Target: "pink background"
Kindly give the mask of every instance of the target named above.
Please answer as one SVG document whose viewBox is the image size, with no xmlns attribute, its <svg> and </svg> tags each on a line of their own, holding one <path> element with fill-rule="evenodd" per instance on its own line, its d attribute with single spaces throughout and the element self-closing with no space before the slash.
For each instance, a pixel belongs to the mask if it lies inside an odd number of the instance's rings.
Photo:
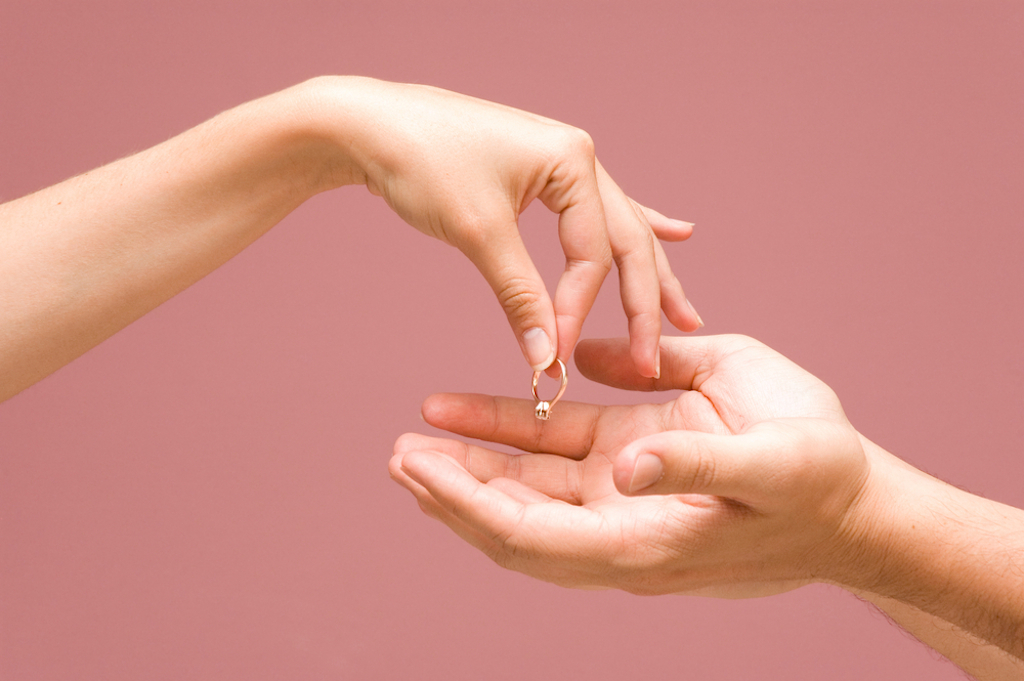
<svg viewBox="0 0 1024 681">
<path fill-rule="evenodd" d="M 1024 295 L 1024 5 L 1018 2 L 680 3 L 302 2 L 56 3 L 3 0 L 0 20 L 0 197 L 10 199 L 158 142 L 235 104 L 322 73 L 350 73 L 434 84 L 535 111 L 588 129 L 607 168 L 636 199 L 699 225 L 691 242 L 670 247 L 671 259 L 711 333 L 740 332 L 762 339 L 832 384 L 861 431 L 921 468 L 996 500 L 1024 506 L 1024 325 L 1020 312 Z M 60 372 L 0 407 L 0 676 L 5 679 L 423 679 L 616 678 L 957 679 L 959 673 L 843 591 L 822 587 L 746 602 L 567 591 L 501 570 L 421 512 L 385 472 L 393 441 L 402 431 L 430 431 L 418 418 L 418 403 L 434 390 L 464 390 L 527 396 L 530 373 L 483 278 L 457 252 L 412 231 L 360 187 L 316 197 L 236 260 Z M 551 217 L 538 207 L 523 217 L 527 242 L 549 282 L 562 269 Z M 624 334 L 614 281 L 609 281 L 583 333 L 589 337 Z M 621 403 L 638 398 L 574 379 L 567 398 Z"/>
</svg>

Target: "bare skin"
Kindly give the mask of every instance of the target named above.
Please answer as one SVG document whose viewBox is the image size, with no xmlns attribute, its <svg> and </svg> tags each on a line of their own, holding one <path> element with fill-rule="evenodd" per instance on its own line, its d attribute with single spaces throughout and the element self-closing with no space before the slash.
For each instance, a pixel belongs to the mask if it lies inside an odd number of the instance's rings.
<svg viewBox="0 0 1024 681">
<path fill-rule="evenodd" d="M 602 281 L 614 263 L 618 266 L 636 366 L 643 375 L 657 375 L 661 311 L 680 329 L 693 330 L 702 325 L 669 266 L 658 239 L 677 241 L 689 237 L 692 225 L 643 208 L 624 195 L 596 160 L 592 140 L 583 131 L 533 114 L 435 88 L 350 77 L 324 77 L 242 105 L 153 148 L 0 206 L 0 401 L 14 395 L 70 361 L 223 264 L 316 193 L 351 184 L 364 184 L 414 227 L 464 251 L 491 284 L 530 365 L 540 370 L 570 355 Z M 567 267 L 551 299 L 520 238 L 516 218 L 535 199 L 559 214 L 559 232 Z"/>
<path fill-rule="evenodd" d="M 672 402 L 623 407 L 560 403 L 549 422 L 537 421 L 528 401 L 475 395 L 434 395 L 422 407 L 426 422 L 457 434 L 515 446 L 527 453 L 510 455 L 455 441 L 410 434 L 399 439 L 390 466 L 392 476 L 415 495 L 422 508 L 505 567 L 569 587 L 616 588 L 643 594 L 691 594 L 729 598 L 766 596 L 817 582 L 839 585 L 878 605 L 913 633 L 982 679 L 1020 678 L 1024 660 L 1024 511 L 971 495 L 916 470 L 862 437 L 849 423 L 835 394 L 823 383 L 762 344 L 741 336 L 662 339 L 663 372 L 660 379 L 643 378 L 630 365 L 627 341 L 583 341 L 576 352 L 577 366 L 588 378 L 616 387 L 635 390 L 682 390 Z"/>
</svg>

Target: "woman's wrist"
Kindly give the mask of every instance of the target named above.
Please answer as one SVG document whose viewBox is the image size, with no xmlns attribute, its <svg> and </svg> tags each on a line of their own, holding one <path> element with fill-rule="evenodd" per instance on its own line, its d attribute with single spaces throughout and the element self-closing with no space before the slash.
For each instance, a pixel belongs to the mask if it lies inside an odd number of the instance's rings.
<svg viewBox="0 0 1024 681">
<path fill-rule="evenodd" d="M 220 137 L 235 136 L 244 151 L 239 160 L 261 181 L 270 182 L 294 195 L 296 205 L 319 193 L 351 184 L 366 184 L 367 179 L 364 167 L 373 154 L 369 131 L 373 121 L 371 105 L 377 95 L 373 89 L 382 82 L 367 78 L 343 76 L 321 76 L 241 105 L 212 119 L 202 126 L 222 129 Z"/>
<path fill-rule="evenodd" d="M 381 165 L 387 163 L 389 149 L 397 143 L 396 134 L 386 119 L 398 101 L 400 89 L 409 86 L 358 76 L 320 76 L 282 92 L 292 98 L 288 105 L 300 116 L 293 120 L 299 135 L 308 142 L 308 149 L 317 152 L 312 155 L 314 172 L 310 176 L 314 193 L 353 184 L 366 184 L 374 192 L 374 177 L 379 181 L 383 173 Z"/>
</svg>

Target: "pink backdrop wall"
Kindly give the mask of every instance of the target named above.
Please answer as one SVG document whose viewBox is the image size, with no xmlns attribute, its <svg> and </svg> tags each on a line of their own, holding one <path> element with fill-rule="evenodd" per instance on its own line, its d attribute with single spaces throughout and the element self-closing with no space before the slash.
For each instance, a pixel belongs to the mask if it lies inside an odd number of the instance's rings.
<svg viewBox="0 0 1024 681">
<path fill-rule="evenodd" d="M 761 338 L 832 384 L 860 430 L 923 469 L 991 498 L 1024 506 L 1024 325 L 1020 312 L 1024 298 L 1024 5 L 1018 2 L 899 3 L 469 2 L 5 2 L 0 12 L 0 198 L 10 199 L 160 141 L 228 107 L 321 73 L 351 73 L 439 85 L 560 118 L 591 131 L 604 165 L 636 199 L 699 225 L 691 243 L 670 247 L 671 259 L 711 332 L 742 332 Z M 428 432 L 417 406 L 431 391 L 466 390 L 527 396 L 529 373 L 486 284 L 458 253 L 407 228 L 366 190 L 351 188 L 315 198 L 233 262 L 55 375 L 0 406 L 0 677 L 7 679 L 425 679 L 614 678 L 957 679 L 957 672 L 858 601 L 835 589 L 809 588 L 771 599 L 740 602 L 567 591 L 501 570 L 421 512 L 385 472 L 393 440 L 405 430 Z M 562 267 L 551 218 L 531 208 L 522 224 L 541 270 L 553 281 Z M 623 335 L 626 326 L 609 280 L 583 335 Z M 622 402 L 635 398 L 575 379 L 568 398 Z"/>
</svg>

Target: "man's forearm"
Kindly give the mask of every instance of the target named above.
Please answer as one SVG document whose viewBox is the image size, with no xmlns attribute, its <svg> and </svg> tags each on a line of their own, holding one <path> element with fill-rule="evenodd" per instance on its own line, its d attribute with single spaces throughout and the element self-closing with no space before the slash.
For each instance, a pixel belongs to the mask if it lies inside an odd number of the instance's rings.
<svg viewBox="0 0 1024 681">
<path fill-rule="evenodd" d="M 853 591 L 879 605 L 913 633 L 965 668 L 969 659 L 997 661 L 998 655 L 980 653 L 989 643 L 1014 660 L 1024 661 L 1024 511 L 971 495 L 915 470 L 868 442 L 874 466 L 883 471 L 865 506 L 873 508 L 863 555 L 865 568 L 851 585 Z M 995 668 L 1010 669 L 1004 663 Z"/>
<path fill-rule="evenodd" d="M 896 600 L 853 589 L 853 593 L 877 607 L 893 621 L 922 642 L 935 650 L 963 669 L 967 673 L 981 681 L 1018 681 L 1024 677 L 1024 661 L 1014 657 L 999 647 L 970 634 L 942 619 Z"/>
<path fill-rule="evenodd" d="M 62 366 L 215 269 L 259 237 L 310 196 L 346 180 L 332 155 L 337 151 L 312 113 L 316 100 L 316 84 L 306 84 L 242 105 L 151 149 L 0 206 L 0 398 L 4 400 Z"/>
</svg>

